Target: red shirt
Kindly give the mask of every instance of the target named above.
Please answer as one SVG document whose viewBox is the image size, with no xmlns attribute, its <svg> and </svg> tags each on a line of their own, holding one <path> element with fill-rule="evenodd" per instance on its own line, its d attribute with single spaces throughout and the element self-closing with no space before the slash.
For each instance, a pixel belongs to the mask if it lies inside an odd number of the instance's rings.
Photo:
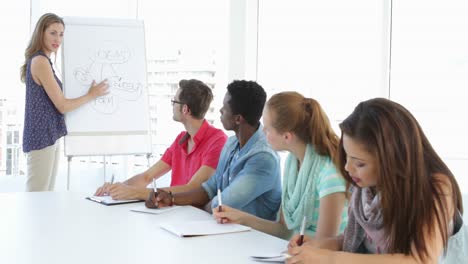
<svg viewBox="0 0 468 264">
<path fill-rule="evenodd" d="M 171 166 L 172 172 L 171 186 L 184 185 L 188 183 L 201 166 L 208 166 L 216 170 L 221 151 L 227 139 L 227 137 L 223 131 L 214 127 L 204 120 L 203 124 L 193 138 L 194 142 L 194 145 L 191 152 L 187 154 L 188 140 L 190 136 L 186 131 L 180 133 L 176 138 L 172 144 L 166 151 L 162 157 L 161 160 Z"/>
</svg>

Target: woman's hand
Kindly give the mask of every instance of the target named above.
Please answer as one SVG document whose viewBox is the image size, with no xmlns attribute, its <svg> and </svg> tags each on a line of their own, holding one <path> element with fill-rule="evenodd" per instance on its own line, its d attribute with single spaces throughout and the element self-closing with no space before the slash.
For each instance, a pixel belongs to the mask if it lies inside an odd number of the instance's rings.
<svg viewBox="0 0 468 264">
<path fill-rule="evenodd" d="M 321 264 L 335 263 L 335 251 L 326 250 L 324 249 L 320 249 L 315 247 L 309 243 L 310 244 L 304 244 L 301 246 L 292 247 L 288 249 L 288 253 L 291 257 L 286 260 L 286 264 L 297 264 L 301 263 L 306 264 L 308 263 Z"/>
<path fill-rule="evenodd" d="M 299 246 L 300 234 L 295 234 L 290 240 L 288 246 L 288 248 L 298 247 Z M 306 244 L 311 244 L 314 246 L 316 246 L 315 240 L 306 235 L 304 235 L 303 241 L 303 245 Z"/>
<path fill-rule="evenodd" d="M 108 91 L 109 86 L 107 82 L 107 79 L 104 80 L 97 84 L 96 83 L 93 79 L 93 81 L 90 88 L 89 87 L 88 93 L 92 98 L 96 98 L 107 94 L 109 93 L 109 89 Z"/>
<path fill-rule="evenodd" d="M 218 221 L 217 222 L 222 224 L 227 223 L 245 224 L 246 219 L 248 216 L 248 214 L 244 212 L 230 207 L 225 205 L 222 205 L 222 209 L 221 213 L 219 210 L 219 206 L 217 207 L 212 209 L 214 218 Z"/>
<path fill-rule="evenodd" d="M 306 236 L 304 236 L 303 243 L 303 245 L 320 249 L 325 249 L 333 251 L 342 251 L 343 235 L 338 235 L 340 236 L 319 239 Z M 292 248 L 299 247 L 299 242 L 300 236 L 298 233 L 297 235 L 293 236 L 289 242 L 288 247 L 290 249 Z"/>
<path fill-rule="evenodd" d="M 111 183 L 107 182 L 105 182 L 102 186 L 97 189 L 94 195 L 97 196 L 102 196 L 109 195 L 109 188 L 111 185 Z"/>
</svg>

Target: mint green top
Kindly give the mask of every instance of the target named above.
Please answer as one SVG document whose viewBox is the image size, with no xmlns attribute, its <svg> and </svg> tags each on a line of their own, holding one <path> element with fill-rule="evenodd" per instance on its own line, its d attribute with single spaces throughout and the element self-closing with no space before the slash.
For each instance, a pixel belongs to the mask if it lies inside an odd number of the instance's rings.
<svg viewBox="0 0 468 264">
<path fill-rule="evenodd" d="M 282 207 L 283 215 L 288 229 L 293 230 L 295 234 L 299 233 L 303 215 L 307 214 L 306 234 L 313 237 L 316 233 L 319 216 L 320 204 L 320 199 L 330 194 L 346 191 L 345 181 L 337 170 L 330 157 L 322 156 L 317 153 L 312 145 L 308 144 L 303 163 L 298 172 L 298 160 L 290 153 L 286 160 L 283 178 Z M 340 233 L 343 232 L 347 224 L 347 206 L 345 206 L 342 213 L 341 220 Z"/>
</svg>

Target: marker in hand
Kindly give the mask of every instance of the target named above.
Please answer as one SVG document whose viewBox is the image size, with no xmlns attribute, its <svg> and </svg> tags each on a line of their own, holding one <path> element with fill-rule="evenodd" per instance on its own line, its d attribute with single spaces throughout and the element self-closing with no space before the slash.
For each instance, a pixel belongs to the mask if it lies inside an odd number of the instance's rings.
<svg viewBox="0 0 468 264">
<path fill-rule="evenodd" d="M 304 238 L 304 236 L 307 220 L 307 215 L 304 215 L 302 221 L 300 231 L 300 237 L 298 243 L 299 246 L 302 246 Z"/>
</svg>

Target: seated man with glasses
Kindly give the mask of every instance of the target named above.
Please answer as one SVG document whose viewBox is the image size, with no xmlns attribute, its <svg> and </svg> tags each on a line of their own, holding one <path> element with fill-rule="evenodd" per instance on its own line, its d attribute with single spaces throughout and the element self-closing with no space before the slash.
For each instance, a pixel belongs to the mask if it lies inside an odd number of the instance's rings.
<svg viewBox="0 0 468 264">
<path fill-rule="evenodd" d="M 179 192 L 188 191 L 199 187 L 214 174 L 217 166 L 221 151 L 227 139 L 227 137 L 223 131 L 212 126 L 204 118 L 213 99 L 213 95 L 211 89 L 201 81 L 192 79 L 179 81 L 179 88 L 174 98 L 171 102 L 173 106 L 173 119 L 183 124 L 186 131 L 180 133 L 158 162 L 146 171 L 131 178 L 122 183 L 106 183 L 96 190 L 95 195 L 99 195 L 109 194 L 114 200 L 129 199 L 146 199 L 150 193 L 150 189 L 146 188 L 153 180 L 158 178 L 172 170 L 171 187 L 165 189 L 172 192 Z"/>
<path fill-rule="evenodd" d="M 280 172 L 279 158 L 267 142 L 259 121 L 261 117 L 266 98 L 266 94 L 262 87 L 255 82 L 249 81 L 235 81 L 228 85 L 221 110 L 221 121 L 225 129 L 235 131 L 235 136 L 230 137 L 223 148 L 218 166 L 215 175 L 205 182 L 199 187 L 187 192 L 173 193 L 158 189 L 156 194 L 151 193 L 145 203 L 150 208 L 178 205 L 190 205 L 202 207 L 209 211 L 218 206 L 217 190 L 221 191 L 222 203 L 265 219 L 275 220 L 281 199 Z"/>
</svg>

